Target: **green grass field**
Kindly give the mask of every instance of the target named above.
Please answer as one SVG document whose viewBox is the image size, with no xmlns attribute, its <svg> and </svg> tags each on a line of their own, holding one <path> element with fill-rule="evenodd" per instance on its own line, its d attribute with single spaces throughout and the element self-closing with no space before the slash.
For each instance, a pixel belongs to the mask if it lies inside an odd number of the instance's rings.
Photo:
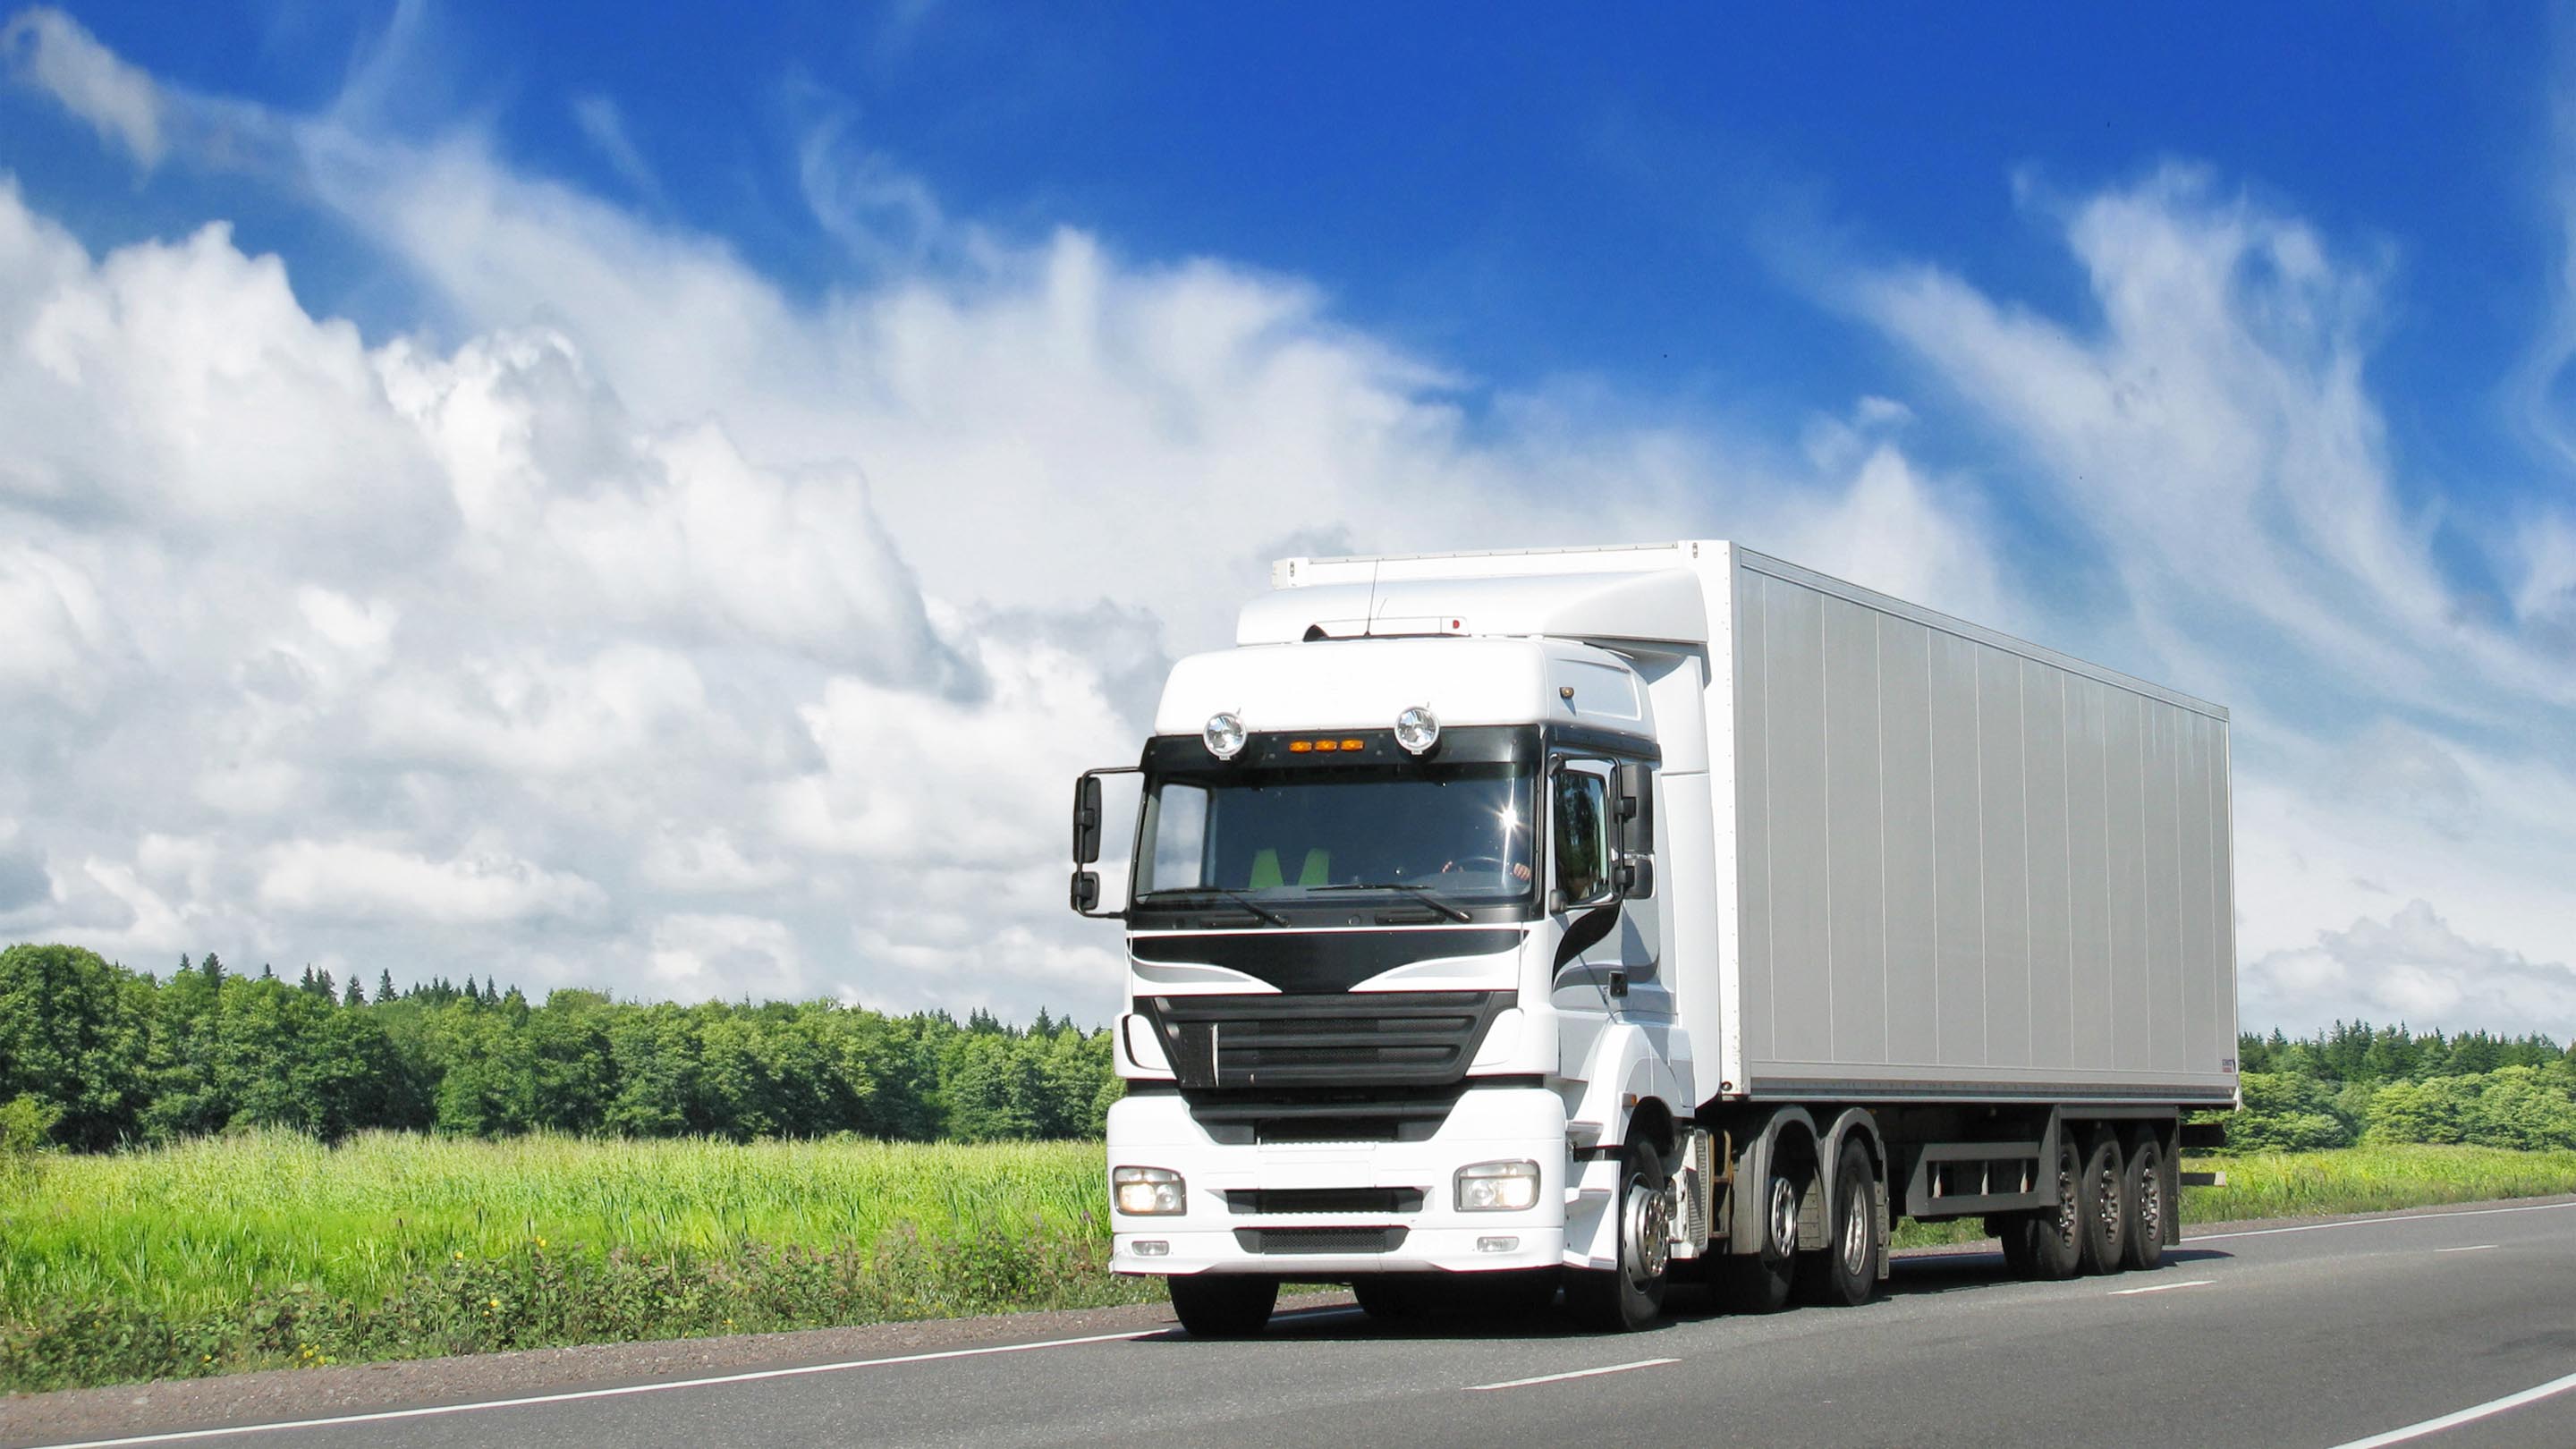
<svg viewBox="0 0 2576 1449">
<path fill-rule="evenodd" d="M 1098 1143 L 956 1145 L 591 1141 L 536 1137 L 496 1143 L 411 1136 L 364 1136 L 333 1150 L 281 1133 L 229 1138 L 134 1155 L 0 1158 L 0 1389 L 19 1390 L 274 1366 L 1133 1301 L 1160 1296 L 1157 1285 L 1108 1276 Z M 2228 1187 L 2186 1190 L 2187 1221 L 2335 1213 L 2576 1191 L 2576 1152 L 2526 1153 L 2467 1147 L 2391 1147 L 2224 1158 Z M 1974 1224 L 1906 1225 L 1900 1246 L 1975 1237 Z"/>
</svg>

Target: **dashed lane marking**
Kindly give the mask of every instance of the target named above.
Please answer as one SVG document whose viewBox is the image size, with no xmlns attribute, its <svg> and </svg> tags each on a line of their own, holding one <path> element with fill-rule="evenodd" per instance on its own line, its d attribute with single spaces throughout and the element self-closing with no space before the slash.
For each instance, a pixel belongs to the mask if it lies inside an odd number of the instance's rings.
<svg viewBox="0 0 2576 1449">
<path fill-rule="evenodd" d="M 2202 1286 L 2211 1286 L 2215 1280 L 2187 1280 L 2183 1281 L 2160 1283 L 2125 1289 L 2111 1290 L 2108 1296 L 2134 1296 Z"/>
<path fill-rule="evenodd" d="M 1663 1357 L 1522 1379 L 1469 1386 L 1465 1391 L 1480 1392 L 1533 1386 L 1668 1365 L 1680 1362 L 1677 1358 Z"/>
</svg>

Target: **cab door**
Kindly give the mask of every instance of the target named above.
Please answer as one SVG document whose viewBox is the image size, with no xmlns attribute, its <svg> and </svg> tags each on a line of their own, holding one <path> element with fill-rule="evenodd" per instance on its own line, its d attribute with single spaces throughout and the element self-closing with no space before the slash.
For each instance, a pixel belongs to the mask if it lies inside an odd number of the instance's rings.
<svg viewBox="0 0 2576 1449">
<path fill-rule="evenodd" d="M 1661 928 L 1651 860 L 1653 766 L 1643 763 L 1565 754 L 1551 760 L 1545 790 L 1549 848 L 1544 884 L 1549 918 L 1560 928 L 1552 968 L 1551 1001 L 1560 1014 L 1560 1074 L 1573 1078 L 1584 1071 L 1600 1031 L 1613 1020 L 1632 1020 L 1659 1031 L 1670 1023 L 1673 1002 L 1661 968 Z"/>
</svg>

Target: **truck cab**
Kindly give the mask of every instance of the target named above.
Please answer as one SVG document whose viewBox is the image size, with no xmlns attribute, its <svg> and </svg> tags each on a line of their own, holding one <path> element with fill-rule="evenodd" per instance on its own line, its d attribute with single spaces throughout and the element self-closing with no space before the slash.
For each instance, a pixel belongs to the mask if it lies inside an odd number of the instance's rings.
<svg viewBox="0 0 2576 1449">
<path fill-rule="evenodd" d="M 1116 1059 L 1128 1093 L 1110 1112 L 1116 1271 L 1175 1275 L 1176 1301 L 1255 1298 L 1280 1276 L 1360 1282 L 1373 1302 L 1428 1291 L 1441 1275 L 1476 1275 L 1542 1295 L 1564 1267 L 1609 1278 L 1625 1259 L 1660 1264 L 1671 1255 L 1672 1174 L 1626 1175 L 1623 1148 L 1641 1111 L 1653 1126 L 1657 1169 L 1670 1154 L 1674 1115 L 1701 1095 L 1693 1043 L 1665 963 L 1672 897 L 1656 883 L 1665 753 L 1654 711 L 1657 681 L 1701 687 L 1705 641 L 1567 638 L 1567 616 L 1666 617 L 1683 634 L 1703 615 L 1693 579 L 1580 573 L 1400 590 L 1360 583 L 1284 589 L 1246 610 L 1237 648 L 1182 659 L 1170 675 L 1139 765 L 1123 902 L 1130 963 Z M 1706 806 L 1680 817 L 1707 830 Z"/>
</svg>

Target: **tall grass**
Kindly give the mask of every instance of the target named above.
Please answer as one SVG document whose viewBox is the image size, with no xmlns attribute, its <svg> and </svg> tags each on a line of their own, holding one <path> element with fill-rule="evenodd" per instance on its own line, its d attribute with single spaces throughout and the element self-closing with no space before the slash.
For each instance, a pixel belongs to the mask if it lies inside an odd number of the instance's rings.
<svg viewBox="0 0 2576 1449">
<path fill-rule="evenodd" d="M 727 1252 L 747 1242 L 780 1247 L 874 1246 L 899 1224 L 932 1239 L 1037 1229 L 1105 1241 L 1103 1163 L 1098 1143 L 896 1144 L 857 1140 L 739 1144 L 704 1140 L 593 1141 L 541 1136 L 490 1142 L 400 1134 L 368 1134 L 331 1149 L 295 1133 L 270 1132 L 121 1155 L 22 1157 L 0 1195 L 0 1316 L 15 1317 L 41 1303 L 113 1298 L 175 1312 L 209 1309 L 257 1287 L 305 1282 L 338 1297 L 370 1303 L 406 1275 L 462 1254 L 488 1258 L 542 1240 L 557 1253 Z"/>
</svg>

